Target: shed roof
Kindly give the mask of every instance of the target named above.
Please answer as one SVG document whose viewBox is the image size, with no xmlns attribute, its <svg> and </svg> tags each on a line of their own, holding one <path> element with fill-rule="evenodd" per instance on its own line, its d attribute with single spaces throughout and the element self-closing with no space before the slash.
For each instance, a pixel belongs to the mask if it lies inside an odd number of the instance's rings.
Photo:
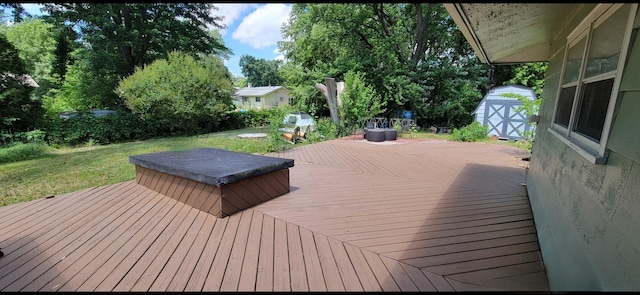
<svg viewBox="0 0 640 295">
<path fill-rule="evenodd" d="M 236 91 L 233 96 L 263 96 L 273 92 L 280 89 L 287 89 L 282 86 L 264 86 L 260 87 L 245 87 Z"/>
<path fill-rule="evenodd" d="M 473 114 L 477 113 L 479 109 L 486 101 L 490 95 L 496 92 L 508 93 L 508 91 L 504 91 L 502 90 L 506 90 L 510 88 L 515 88 L 526 91 L 530 92 L 531 95 L 529 96 L 531 100 L 535 100 L 536 98 L 535 92 L 531 89 L 531 88 L 519 85 L 507 85 L 503 86 L 498 86 L 490 88 L 473 112 Z"/>
</svg>

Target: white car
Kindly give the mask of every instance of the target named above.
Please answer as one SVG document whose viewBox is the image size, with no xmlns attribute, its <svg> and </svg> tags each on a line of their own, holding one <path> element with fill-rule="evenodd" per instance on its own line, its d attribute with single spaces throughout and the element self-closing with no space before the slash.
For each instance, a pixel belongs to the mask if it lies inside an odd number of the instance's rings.
<svg viewBox="0 0 640 295">
<path fill-rule="evenodd" d="M 284 130 L 291 131 L 296 128 L 294 127 L 299 127 L 303 129 L 307 128 L 307 132 L 308 131 L 314 130 L 316 126 L 316 122 L 312 116 L 304 112 L 296 111 L 297 112 L 292 112 L 286 115 L 283 122 L 285 126 Z"/>
</svg>

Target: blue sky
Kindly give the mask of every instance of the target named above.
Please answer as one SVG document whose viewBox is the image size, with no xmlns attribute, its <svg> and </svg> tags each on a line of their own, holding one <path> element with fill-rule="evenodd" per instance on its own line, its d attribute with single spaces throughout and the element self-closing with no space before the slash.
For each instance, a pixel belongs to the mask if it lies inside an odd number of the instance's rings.
<svg viewBox="0 0 640 295">
<path fill-rule="evenodd" d="M 221 31 L 225 45 L 233 51 L 233 55 L 226 61 L 226 66 L 234 76 L 242 76 L 239 61 L 240 57 L 245 54 L 260 58 L 269 60 L 276 59 L 282 59 L 282 55 L 277 48 L 277 42 L 282 40 L 280 29 L 283 23 L 287 22 L 291 8 L 291 4 L 276 3 L 264 4 L 250 3 L 246 4 L 238 3 L 222 3 L 213 5 L 219 8 L 217 11 L 212 11 L 212 14 L 225 17 L 222 23 L 228 27 Z M 38 15 L 42 13 L 39 10 L 41 6 L 36 4 L 22 4 L 27 12 L 33 15 Z"/>
</svg>

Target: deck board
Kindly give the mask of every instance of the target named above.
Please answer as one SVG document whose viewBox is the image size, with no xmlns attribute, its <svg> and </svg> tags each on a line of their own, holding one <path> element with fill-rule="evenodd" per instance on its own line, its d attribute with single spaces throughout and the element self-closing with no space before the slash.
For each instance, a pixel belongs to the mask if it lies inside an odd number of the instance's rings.
<svg viewBox="0 0 640 295">
<path fill-rule="evenodd" d="M 545 269 L 541 259 L 533 217 L 523 182 L 525 175 L 514 156 L 524 151 L 505 146 L 430 140 L 398 141 L 390 144 L 375 144 L 351 138 L 320 142 L 268 155 L 293 159 L 296 165 L 261 182 L 247 181 L 228 192 L 245 196 L 234 205 L 251 207 L 220 219 L 209 212 L 224 210 L 221 203 L 210 198 L 211 189 L 192 181 L 147 170 L 134 180 L 106 186 L 88 188 L 50 198 L 0 207 L 0 246 L 6 255 L 0 259 L 0 291 L 406 291 L 548 291 Z M 266 195 L 290 191 L 273 199 Z M 284 187 L 288 177 L 291 189 Z"/>
</svg>

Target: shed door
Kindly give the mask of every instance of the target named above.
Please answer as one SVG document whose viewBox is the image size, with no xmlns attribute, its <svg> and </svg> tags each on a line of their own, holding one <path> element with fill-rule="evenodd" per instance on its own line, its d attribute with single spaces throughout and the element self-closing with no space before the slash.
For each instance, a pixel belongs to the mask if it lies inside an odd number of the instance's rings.
<svg viewBox="0 0 640 295">
<path fill-rule="evenodd" d="M 489 134 L 495 134 L 501 137 L 513 139 L 517 139 L 521 138 L 521 133 L 529 130 L 529 125 L 527 124 L 527 119 L 525 114 L 520 112 L 516 112 L 515 109 L 522 104 L 520 101 L 491 100 L 487 100 L 485 108 L 483 124 L 489 127 Z"/>
</svg>

